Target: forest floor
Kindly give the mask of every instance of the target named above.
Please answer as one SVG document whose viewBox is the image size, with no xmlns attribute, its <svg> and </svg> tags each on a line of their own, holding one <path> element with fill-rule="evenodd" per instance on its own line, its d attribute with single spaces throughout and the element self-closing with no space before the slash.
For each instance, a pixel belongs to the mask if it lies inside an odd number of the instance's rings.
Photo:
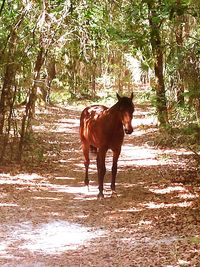
<svg viewBox="0 0 200 267">
<path fill-rule="evenodd" d="M 38 137 L 39 143 L 35 144 L 39 148 L 32 164 L 22 165 L 11 164 L 0 167 L 0 266 L 7 267 L 83 267 L 87 266 L 96 267 L 155 267 L 200 266 L 200 185 L 199 178 L 191 168 L 192 156 L 190 152 L 184 149 L 162 149 L 154 145 L 156 127 L 148 109 L 137 108 L 133 120 L 134 132 L 130 136 L 126 136 L 119 161 L 117 181 L 117 189 L 118 197 L 112 199 L 110 189 L 110 173 L 112 156 L 109 152 L 106 159 L 107 171 L 105 182 L 105 199 L 97 200 L 97 185 L 95 159 L 92 159 L 90 171 L 90 184 L 89 189 L 83 185 L 84 173 L 83 156 L 81 151 L 78 131 L 79 125 L 80 107 L 50 107 L 38 113 L 35 127 Z"/>
</svg>

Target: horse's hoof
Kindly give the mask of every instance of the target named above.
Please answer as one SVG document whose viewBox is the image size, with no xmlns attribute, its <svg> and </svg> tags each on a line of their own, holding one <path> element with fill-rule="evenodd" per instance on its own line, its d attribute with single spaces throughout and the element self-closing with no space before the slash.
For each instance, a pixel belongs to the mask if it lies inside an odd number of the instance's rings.
<svg viewBox="0 0 200 267">
<path fill-rule="evenodd" d="M 118 196 L 116 192 L 117 191 L 112 191 L 111 197 L 113 198 L 117 198 Z"/>
<path fill-rule="evenodd" d="M 99 193 L 97 196 L 98 200 L 100 200 L 104 199 L 104 197 L 103 193 Z"/>
</svg>

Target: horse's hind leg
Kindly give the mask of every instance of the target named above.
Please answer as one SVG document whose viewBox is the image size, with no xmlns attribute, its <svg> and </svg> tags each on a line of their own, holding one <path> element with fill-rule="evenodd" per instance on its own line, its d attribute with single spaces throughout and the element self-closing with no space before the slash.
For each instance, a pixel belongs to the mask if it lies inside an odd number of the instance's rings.
<svg viewBox="0 0 200 267">
<path fill-rule="evenodd" d="M 103 192 L 103 186 L 104 178 L 106 171 L 105 162 L 105 158 L 107 150 L 103 149 L 99 149 L 98 153 L 97 154 L 97 163 L 98 177 L 99 191 L 98 198 L 102 198 L 104 197 Z"/>
<path fill-rule="evenodd" d="M 84 161 L 85 171 L 85 181 L 84 181 L 87 186 L 89 185 L 88 172 L 90 160 L 89 159 L 89 145 L 88 145 L 84 143 L 82 145 L 83 154 L 85 159 Z"/>
<path fill-rule="evenodd" d="M 121 150 L 122 149 L 115 149 L 117 150 L 113 150 L 113 159 L 112 172 L 112 176 L 111 185 L 112 195 L 115 196 L 116 194 L 115 188 L 115 184 L 117 172 L 117 164 L 118 160 Z"/>
</svg>

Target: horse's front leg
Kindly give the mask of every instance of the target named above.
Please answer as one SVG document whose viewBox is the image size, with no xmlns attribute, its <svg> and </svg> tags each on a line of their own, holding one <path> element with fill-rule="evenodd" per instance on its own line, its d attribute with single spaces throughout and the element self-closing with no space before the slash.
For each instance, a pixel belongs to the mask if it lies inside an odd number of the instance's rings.
<svg viewBox="0 0 200 267">
<path fill-rule="evenodd" d="M 98 179 L 99 191 L 98 198 L 102 198 L 104 197 L 103 192 L 103 186 L 104 178 L 106 171 L 105 163 L 106 151 L 108 150 L 104 149 L 99 149 L 97 155 L 97 163 Z"/>
<path fill-rule="evenodd" d="M 117 172 L 117 166 L 118 160 L 121 150 L 122 149 L 115 149 L 117 150 L 113 150 L 113 158 L 112 173 L 111 188 L 112 192 L 112 196 L 116 196 L 115 184 Z"/>
</svg>

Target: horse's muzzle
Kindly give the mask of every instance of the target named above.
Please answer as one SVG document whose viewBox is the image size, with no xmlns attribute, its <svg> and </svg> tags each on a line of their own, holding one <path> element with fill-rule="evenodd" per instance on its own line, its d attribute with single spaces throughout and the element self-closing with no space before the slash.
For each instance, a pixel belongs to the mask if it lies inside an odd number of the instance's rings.
<svg viewBox="0 0 200 267">
<path fill-rule="evenodd" d="M 125 133 L 127 134 L 131 134 L 133 132 L 133 128 L 127 129 L 125 127 Z"/>
</svg>

